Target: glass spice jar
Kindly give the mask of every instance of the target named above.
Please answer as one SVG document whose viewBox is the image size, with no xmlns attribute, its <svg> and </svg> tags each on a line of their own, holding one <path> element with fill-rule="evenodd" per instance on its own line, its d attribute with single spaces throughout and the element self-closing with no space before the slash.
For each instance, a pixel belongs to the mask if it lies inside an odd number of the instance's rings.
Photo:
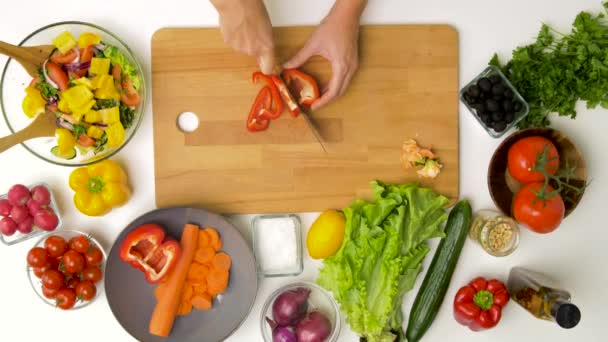
<svg viewBox="0 0 608 342">
<path fill-rule="evenodd" d="M 485 251 L 491 255 L 499 257 L 509 255 L 518 247 L 519 241 L 519 229 L 515 220 L 509 217 L 505 216 L 498 212 L 493 210 L 483 210 L 476 212 L 469 233 L 469 237 L 480 244 Z"/>
</svg>

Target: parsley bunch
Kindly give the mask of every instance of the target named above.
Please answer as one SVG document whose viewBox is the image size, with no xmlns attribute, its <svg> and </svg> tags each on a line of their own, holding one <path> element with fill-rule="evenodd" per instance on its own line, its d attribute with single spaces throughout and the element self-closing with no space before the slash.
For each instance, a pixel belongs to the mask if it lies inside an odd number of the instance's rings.
<svg viewBox="0 0 608 342">
<path fill-rule="evenodd" d="M 587 108 L 594 108 L 599 105 L 608 109 L 608 21 L 603 13 L 595 15 L 582 11 L 575 19 L 571 34 L 562 34 L 543 24 L 535 42 L 526 46 L 519 47 L 513 51 L 512 58 L 506 65 L 501 66 L 496 53 L 489 64 L 499 67 L 530 105 L 530 114 L 517 124 L 519 128 L 538 127 L 545 127 L 550 124 L 548 114 L 555 112 L 562 116 L 576 117 L 575 105 L 578 100 L 587 101 Z M 603 8 L 608 9 L 606 2 Z"/>
</svg>

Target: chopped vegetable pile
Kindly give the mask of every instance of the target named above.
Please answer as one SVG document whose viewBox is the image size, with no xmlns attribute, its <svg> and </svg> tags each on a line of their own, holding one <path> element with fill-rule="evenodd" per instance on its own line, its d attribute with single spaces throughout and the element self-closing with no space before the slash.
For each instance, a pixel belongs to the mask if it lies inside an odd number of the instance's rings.
<svg viewBox="0 0 608 342">
<path fill-rule="evenodd" d="M 583 11 L 574 20 L 572 32 L 568 34 L 559 33 L 547 25 L 543 25 L 534 43 L 513 50 L 513 58 L 502 67 L 496 54 L 489 63 L 501 68 L 508 78 L 530 105 L 530 114 L 517 124 L 519 128 L 544 127 L 550 124 L 548 115 L 554 111 L 560 115 L 575 118 L 576 114 L 575 105 L 578 100 L 587 101 L 587 108 L 594 108 L 599 105 L 608 109 L 608 23 L 603 12 L 597 16 Z"/>
<path fill-rule="evenodd" d="M 445 236 L 441 226 L 448 216 L 442 208 L 449 203 L 448 199 L 427 188 L 423 188 L 413 184 L 397 186 L 383 184 L 374 180 L 372 184 L 374 196 L 373 202 L 357 200 L 344 210 L 346 218 L 346 227 L 344 241 L 339 251 L 333 256 L 326 259 L 317 282 L 326 289 L 332 291 L 352 329 L 370 342 L 379 341 L 393 341 L 396 336 L 403 341 L 403 315 L 401 310 L 402 296 L 413 287 L 417 276 L 421 270 L 421 264 L 429 249 L 425 241 L 432 238 Z"/>
<path fill-rule="evenodd" d="M 132 126 L 135 118 L 135 109 L 140 103 L 139 90 L 141 86 L 141 79 L 133 65 L 129 63 L 117 47 L 105 44 L 98 35 L 91 33 L 83 33 L 76 39 L 67 31 L 62 33 L 53 40 L 53 44 L 56 48 L 42 65 L 38 73 L 25 90 L 26 94 L 22 104 L 23 111 L 27 116 L 32 118 L 45 111 L 54 113 L 57 118 L 57 146 L 50 151 L 56 156 L 63 159 L 71 159 L 77 156 L 77 147 L 82 156 L 92 151 L 95 155 L 108 148 L 117 148 L 125 142 L 125 130 Z"/>
</svg>

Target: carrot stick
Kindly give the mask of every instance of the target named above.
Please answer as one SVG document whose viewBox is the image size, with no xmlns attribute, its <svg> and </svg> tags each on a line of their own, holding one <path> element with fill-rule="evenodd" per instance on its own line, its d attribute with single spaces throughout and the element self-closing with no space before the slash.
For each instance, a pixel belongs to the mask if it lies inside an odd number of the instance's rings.
<svg viewBox="0 0 608 342">
<path fill-rule="evenodd" d="M 153 335 L 165 337 L 169 335 L 173 326 L 180 305 L 182 293 L 186 279 L 189 267 L 192 262 L 195 252 L 197 248 L 199 227 L 192 224 L 186 224 L 183 230 L 181 241 L 182 254 L 166 281 L 167 286 L 162 296 L 155 307 L 149 325 L 149 332 Z"/>
</svg>

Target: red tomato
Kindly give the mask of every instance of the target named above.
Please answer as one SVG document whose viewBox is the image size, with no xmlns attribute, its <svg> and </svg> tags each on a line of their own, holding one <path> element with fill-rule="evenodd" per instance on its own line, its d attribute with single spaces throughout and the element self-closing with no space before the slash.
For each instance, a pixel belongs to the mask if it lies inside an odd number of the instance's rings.
<svg viewBox="0 0 608 342">
<path fill-rule="evenodd" d="M 533 183 L 525 186 L 518 191 L 514 198 L 513 205 L 513 214 L 515 219 L 520 223 L 526 226 L 533 231 L 539 233 L 548 233 L 556 229 L 564 218 L 565 208 L 564 202 L 559 194 L 553 196 L 544 200 L 537 198 L 537 193 L 542 187 L 543 183 Z M 547 192 L 553 191 L 552 187 L 548 187 Z"/>
<path fill-rule="evenodd" d="M 35 87 L 37 83 L 41 82 L 39 81 L 41 80 L 37 77 L 34 77 L 31 82 L 30 81 L 29 87 Z"/>
<path fill-rule="evenodd" d="M 102 272 L 100 268 L 98 267 L 86 267 L 82 273 L 82 279 L 85 280 L 90 280 L 91 282 L 96 283 L 102 279 Z"/>
<path fill-rule="evenodd" d="M 558 171 L 560 162 L 558 151 L 553 143 L 549 140 L 543 137 L 537 136 L 531 136 L 519 140 L 511 146 L 508 152 L 508 171 L 515 180 L 525 184 L 536 182 L 543 182 L 545 178 L 541 172 L 531 170 L 536 164 L 538 156 L 547 148 L 547 156 L 548 160 L 545 169 L 546 172 L 553 175 Z"/>
<path fill-rule="evenodd" d="M 74 250 L 70 250 L 63 255 L 62 261 L 66 271 L 73 274 L 82 272 L 83 268 L 84 270 L 85 262 L 84 257 L 79 253 Z"/>
<path fill-rule="evenodd" d="M 71 249 L 79 253 L 83 253 L 83 254 L 87 252 L 90 246 L 90 242 L 88 238 L 87 237 L 83 235 L 79 235 L 70 239 L 69 244 Z"/>
<path fill-rule="evenodd" d="M 73 49 L 63 54 L 58 50 L 54 50 L 56 51 L 51 55 L 50 59 L 53 63 L 58 64 L 66 64 L 70 63 L 75 59 L 77 55 L 75 51 Z"/>
<path fill-rule="evenodd" d="M 40 247 L 34 247 L 28 252 L 27 257 L 27 262 L 29 266 L 34 267 L 42 267 L 47 264 L 48 260 L 48 255 L 45 249 Z"/>
<path fill-rule="evenodd" d="M 76 286 L 75 291 L 78 298 L 79 299 L 89 301 L 93 299 L 95 297 L 96 293 L 96 287 L 93 282 L 89 281 L 90 280 L 85 280 Z"/>
<path fill-rule="evenodd" d="M 57 289 L 50 289 L 43 286 L 42 287 L 42 292 L 45 297 L 49 299 L 55 299 L 56 295 L 59 290 Z"/>
<path fill-rule="evenodd" d="M 93 46 L 88 46 L 88 47 L 81 49 L 80 50 L 80 63 L 83 63 L 91 61 L 94 56 L 94 51 Z M 88 72 L 88 67 L 87 69 L 75 71 L 75 75 L 78 77 L 82 77 L 86 75 Z"/>
<path fill-rule="evenodd" d="M 70 288 L 75 289 L 78 285 L 81 282 L 79 277 L 75 276 L 71 276 L 73 277 L 70 277 L 66 284 L 68 288 Z"/>
<path fill-rule="evenodd" d="M 126 105 L 130 107 L 134 107 L 138 105 L 140 101 L 140 97 L 136 89 L 133 87 L 132 82 L 128 76 L 124 75 L 123 77 L 122 86 L 123 91 L 121 93 L 121 102 Z"/>
<path fill-rule="evenodd" d="M 94 145 L 95 144 L 95 140 L 87 135 L 85 134 L 81 134 L 77 140 L 78 144 L 84 147 L 90 147 Z"/>
<path fill-rule="evenodd" d="M 91 246 L 87 252 L 85 254 L 85 258 L 87 266 L 97 266 L 101 263 L 103 259 L 103 255 L 99 248 L 95 247 L 96 246 Z"/>
<path fill-rule="evenodd" d="M 44 245 L 47 252 L 50 257 L 56 258 L 63 255 L 66 251 L 68 249 L 68 245 L 64 238 L 56 235 L 52 235 L 45 240 Z"/>
<path fill-rule="evenodd" d="M 51 62 L 47 62 L 46 67 L 48 76 L 52 81 L 56 83 L 60 91 L 62 91 L 68 88 L 68 84 L 69 80 L 65 72 L 56 64 Z"/>
<path fill-rule="evenodd" d="M 56 296 L 55 296 L 57 308 L 58 307 L 62 309 L 65 310 L 71 309 L 75 304 L 76 302 L 76 295 L 73 289 L 65 288 L 63 288 L 57 292 Z"/>
<path fill-rule="evenodd" d="M 56 270 L 52 269 L 49 269 L 44 272 L 41 279 L 42 281 L 42 285 L 47 288 L 50 289 L 58 289 L 64 286 L 64 275 L 60 272 Z"/>
</svg>

